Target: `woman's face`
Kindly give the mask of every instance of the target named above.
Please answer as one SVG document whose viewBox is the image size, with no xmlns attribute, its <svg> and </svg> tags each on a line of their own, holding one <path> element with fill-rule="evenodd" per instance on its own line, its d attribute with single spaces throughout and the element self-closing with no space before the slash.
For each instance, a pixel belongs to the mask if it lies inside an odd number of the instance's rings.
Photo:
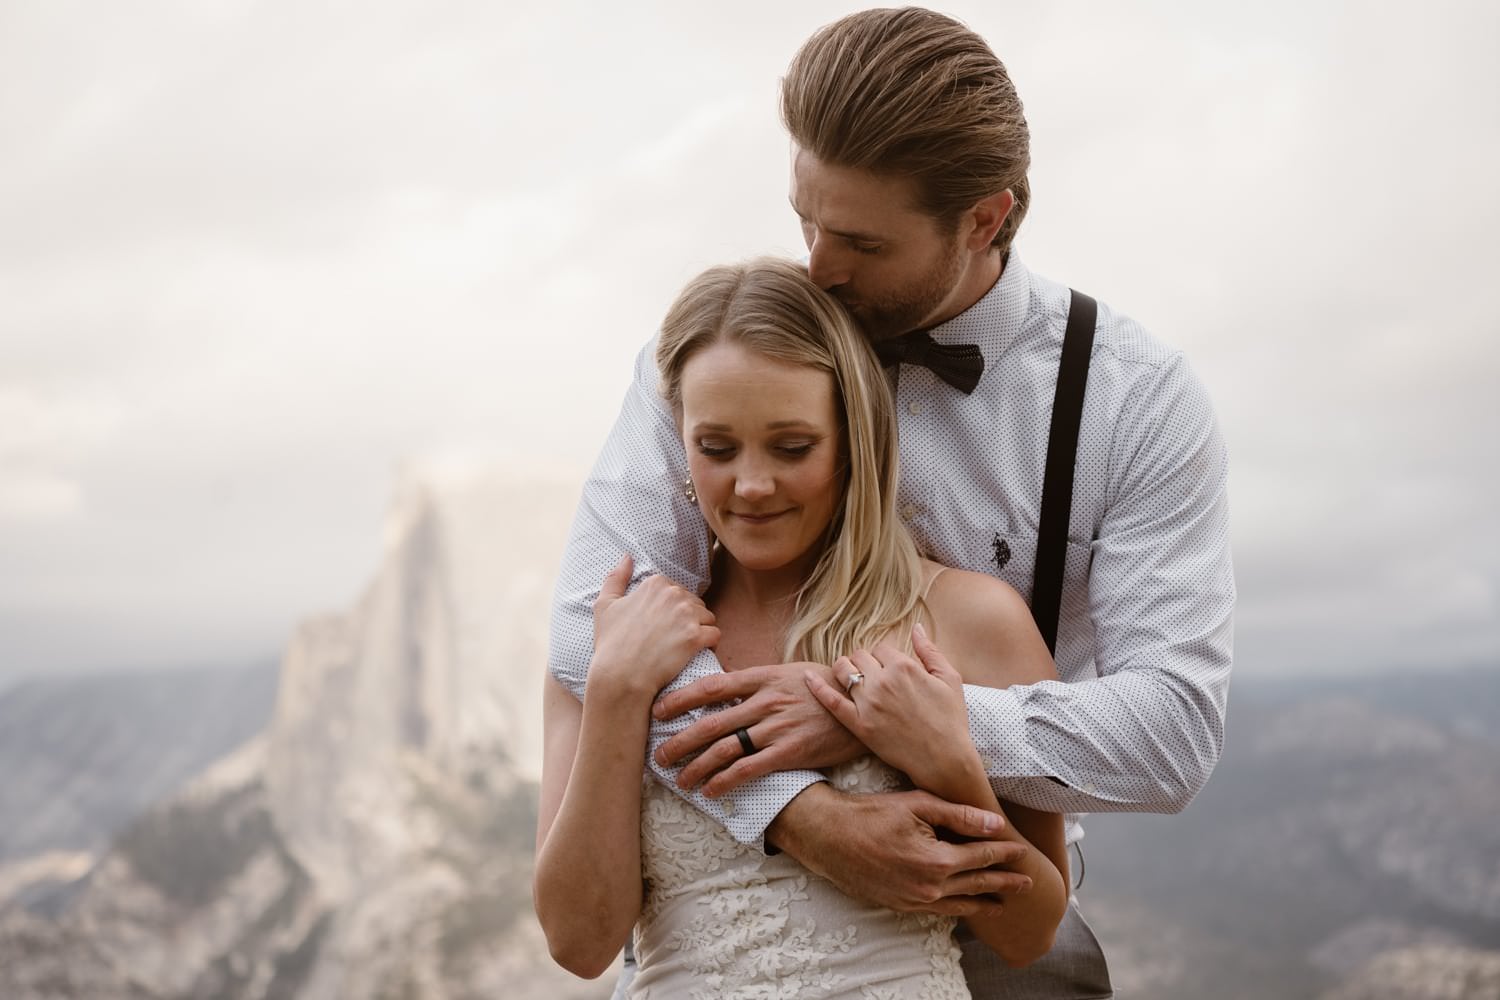
<svg viewBox="0 0 1500 1000">
<path fill-rule="evenodd" d="M 689 359 L 681 375 L 682 432 L 698 502 L 709 527 L 736 561 L 751 570 L 776 570 L 791 566 L 808 573 L 820 553 L 816 549 L 843 498 L 841 432 L 831 374 L 765 357 L 736 343 L 721 340 Z"/>
</svg>

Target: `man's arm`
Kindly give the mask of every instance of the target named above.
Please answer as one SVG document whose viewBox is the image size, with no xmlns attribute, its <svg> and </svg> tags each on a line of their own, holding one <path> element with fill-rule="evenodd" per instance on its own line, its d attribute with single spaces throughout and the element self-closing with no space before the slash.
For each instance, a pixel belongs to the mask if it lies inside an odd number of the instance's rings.
<svg viewBox="0 0 1500 1000">
<path fill-rule="evenodd" d="M 1014 869 L 1025 860 L 1031 848 L 1014 840 L 1002 839 L 1006 819 L 996 813 L 946 801 L 921 790 L 872 794 L 843 794 L 825 783 L 807 788 L 777 816 L 766 832 L 768 840 L 849 895 L 893 910 L 930 912 L 960 917 L 994 917 L 1004 911 L 1000 897 L 1031 892 L 1032 878 Z M 939 828 L 969 839 L 953 843 L 936 835 Z"/>
<path fill-rule="evenodd" d="M 1051 682 L 1004 690 L 966 686 L 971 731 L 998 796 L 1039 809 L 1066 812 L 1136 811 L 1179 812 L 1206 782 L 1221 753 L 1232 650 L 1232 616 L 1235 597 L 1228 529 L 1226 451 L 1204 389 L 1180 356 L 1137 385 L 1124 410 L 1111 447 L 1111 497 L 1091 549 L 1088 596 L 1096 633 L 1094 654 L 1099 678 L 1073 683 Z"/>
<path fill-rule="evenodd" d="M 593 603 L 607 574 L 626 552 L 635 558 L 635 579 L 656 572 L 701 595 L 708 578 L 708 535 L 699 510 L 683 496 L 682 485 L 688 473 L 685 454 L 668 409 L 658 393 L 653 340 L 637 357 L 635 375 L 615 425 L 584 487 L 560 571 L 553 605 L 549 669 L 577 697 L 582 698 L 593 648 Z M 697 792 L 678 791 L 693 805 L 724 825 L 739 842 L 760 846 L 768 822 L 803 789 L 823 778 L 815 771 L 783 771 L 750 782 L 730 796 L 710 799 Z M 648 741 L 650 751 L 708 712 L 700 709 L 674 720 L 653 720 Z M 710 651 L 697 655 L 668 690 L 674 690 L 697 679 L 723 673 Z M 661 766 L 649 752 L 648 762 L 659 779 L 676 789 L 677 769 Z"/>
</svg>

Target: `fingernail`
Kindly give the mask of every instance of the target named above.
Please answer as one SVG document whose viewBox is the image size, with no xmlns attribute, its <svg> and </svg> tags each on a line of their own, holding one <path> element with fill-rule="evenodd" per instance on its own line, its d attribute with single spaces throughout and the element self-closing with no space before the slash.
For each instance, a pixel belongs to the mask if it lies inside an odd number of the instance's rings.
<svg viewBox="0 0 1500 1000">
<path fill-rule="evenodd" d="M 913 633 L 925 640 L 928 637 L 924 627 L 919 621 L 913 624 Z"/>
<path fill-rule="evenodd" d="M 664 706 L 660 701 L 653 703 L 652 710 L 652 714 L 655 718 L 660 719 L 664 718 Z"/>
<path fill-rule="evenodd" d="M 985 832 L 995 832 L 1001 829 L 1003 825 L 1003 818 L 997 814 L 991 813 L 985 813 L 983 817 L 983 828 Z"/>
</svg>

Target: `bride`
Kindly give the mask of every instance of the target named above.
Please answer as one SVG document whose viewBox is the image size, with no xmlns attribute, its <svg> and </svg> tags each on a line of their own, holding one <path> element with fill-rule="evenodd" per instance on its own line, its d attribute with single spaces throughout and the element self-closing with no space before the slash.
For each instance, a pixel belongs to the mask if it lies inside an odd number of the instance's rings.
<svg viewBox="0 0 1500 1000">
<path fill-rule="evenodd" d="M 871 755 L 829 771 L 836 788 L 873 793 L 911 786 L 1007 817 L 1001 836 L 1026 847 L 1012 868 L 1033 880 L 1030 891 L 1006 897 L 998 915 L 970 918 L 972 931 L 1011 964 L 1026 964 L 1045 954 L 1068 903 L 1062 817 L 996 801 L 968 732 L 963 683 L 1003 686 L 1055 678 L 1054 666 L 1019 594 L 997 579 L 922 560 L 895 511 L 896 424 L 886 375 L 846 313 L 793 262 L 768 258 L 711 269 L 690 283 L 667 314 L 656 350 L 663 392 L 679 425 L 691 472 L 688 487 L 716 540 L 711 583 L 702 599 L 659 576 L 648 576 L 627 594 L 633 567 L 628 554 L 607 579 L 595 608 L 596 640 L 583 704 L 550 677 L 544 703 L 545 753 L 539 816 L 534 902 L 554 959 L 575 974 L 593 978 L 609 967 L 632 926 L 639 970 L 630 987 L 632 997 L 968 997 L 949 917 L 893 912 L 852 899 L 784 854 L 769 856 L 734 841 L 723 828 L 642 772 L 652 700 L 698 650 L 713 647 L 725 671 L 771 662 L 810 661 L 808 682 L 826 706 L 865 743 Z M 744 753 L 756 749 L 741 729 Z"/>
</svg>

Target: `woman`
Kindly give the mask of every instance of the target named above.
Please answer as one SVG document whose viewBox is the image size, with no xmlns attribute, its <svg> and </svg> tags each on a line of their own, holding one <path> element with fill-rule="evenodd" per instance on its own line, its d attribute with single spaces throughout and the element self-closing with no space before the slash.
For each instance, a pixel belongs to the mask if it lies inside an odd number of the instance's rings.
<svg viewBox="0 0 1500 1000">
<path fill-rule="evenodd" d="M 736 843 L 724 830 L 653 780 L 641 784 L 649 708 L 657 693 L 698 650 L 713 646 L 724 669 L 800 660 L 832 664 L 827 678 L 808 678 L 820 697 L 874 754 L 830 773 L 836 787 L 877 792 L 909 782 L 949 800 L 1001 811 L 968 735 L 963 682 L 1002 686 L 1056 678 L 1049 657 L 1018 594 L 996 579 L 923 561 L 895 513 L 896 425 L 884 372 L 844 311 L 793 262 L 764 259 L 707 271 L 686 288 L 666 317 L 656 353 L 664 391 L 682 435 L 692 473 L 688 484 L 716 541 L 711 584 L 702 600 L 659 577 L 648 577 L 628 596 L 629 557 L 608 577 L 596 606 L 596 643 L 583 705 L 550 679 L 545 705 L 546 748 L 539 820 L 535 904 L 554 957 L 570 971 L 593 978 L 610 965 L 626 933 L 636 925 L 636 996 L 967 997 L 949 918 L 895 913 L 849 898 L 784 854 L 770 857 Z M 975 933 L 1011 963 L 1024 964 L 1046 952 L 1067 901 L 1061 817 L 1007 805 L 1006 836 L 1034 844 L 1018 866 L 1034 883 L 1032 891 L 1008 899 L 1001 915 L 972 920 Z M 866 651 L 911 639 L 924 662 Z M 960 675 L 935 651 L 935 641 L 964 669 Z"/>
</svg>

